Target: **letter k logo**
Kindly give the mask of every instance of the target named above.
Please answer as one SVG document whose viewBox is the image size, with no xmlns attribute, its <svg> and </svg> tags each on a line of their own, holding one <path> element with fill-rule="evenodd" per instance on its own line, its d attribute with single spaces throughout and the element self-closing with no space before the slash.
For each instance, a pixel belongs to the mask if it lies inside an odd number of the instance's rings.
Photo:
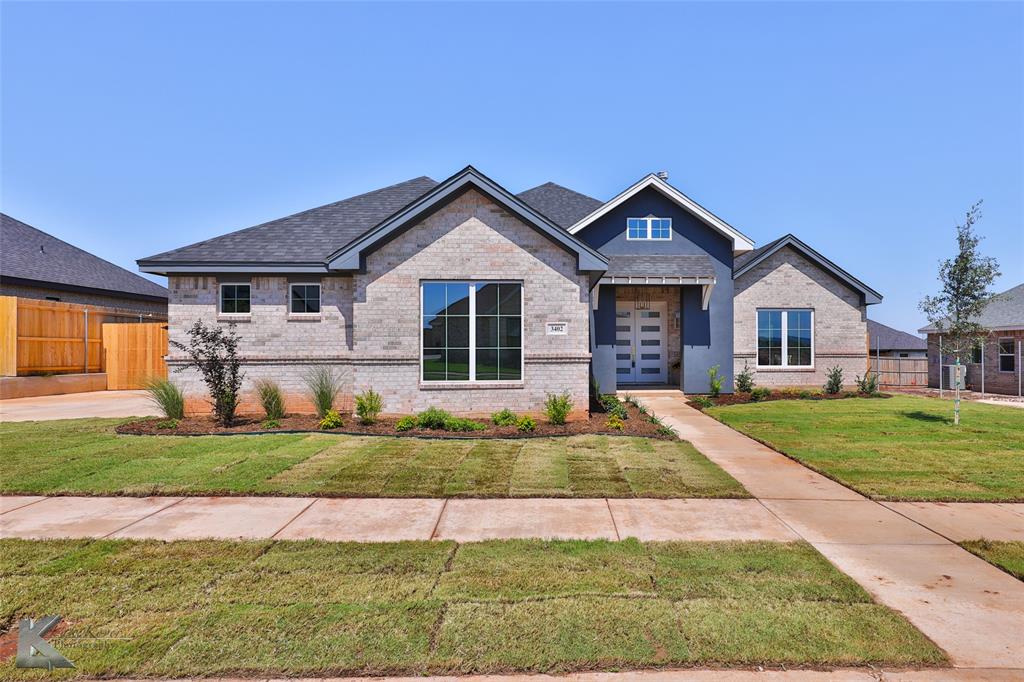
<svg viewBox="0 0 1024 682">
<path fill-rule="evenodd" d="M 64 657 L 42 637 L 61 620 L 60 616 L 47 616 L 38 620 L 22 619 L 19 624 L 19 634 L 16 658 L 16 668 L 45 668 L 49 670 L 56 668 L 74 668 L 73 663 Z"/>
</svg>

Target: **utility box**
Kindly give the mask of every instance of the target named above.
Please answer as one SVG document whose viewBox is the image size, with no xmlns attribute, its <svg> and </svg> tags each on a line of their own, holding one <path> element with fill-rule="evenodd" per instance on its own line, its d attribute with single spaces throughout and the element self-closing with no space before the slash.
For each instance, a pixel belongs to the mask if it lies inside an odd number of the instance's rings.
<svg viewBox="0 0 1024 682">
<path fill-rule="evenodd" d="M 966 391 L 966 365 L 954 365 L 946 365 L 947 371 L 947 385 L 950 389 L 959 388 Z"/>
</svg>

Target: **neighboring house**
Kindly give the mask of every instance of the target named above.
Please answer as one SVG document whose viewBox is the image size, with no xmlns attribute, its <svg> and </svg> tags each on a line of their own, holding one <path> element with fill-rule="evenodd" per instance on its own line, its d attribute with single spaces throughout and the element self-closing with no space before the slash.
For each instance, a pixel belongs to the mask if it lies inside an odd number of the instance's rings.
<svg viewBox="0 0 1024 682">
<path fill-rule="evenodd" d="M 1024 356 L 1024 283 L 997 295 L 975 321 L 990 332 L 982 346 L 976 349 L 967 367 L 965 382 L 971 390 L 1011 395 L 1021 395 L 1024 378 L 1022 363 Z M 940 387 L 940 349 L 942 345 L 942 336 L 935 325 L 928 325 L 918 331 L 927 334 L 929 386 Z M 954 361 L 944 351 L 941 365 L 949 365 Z M 943 386 L 950 387 L 950 376 L 948 370 L 941 380 Z"/>
<path fill-rule="evenodd" d="M 279 382 L 294 407 L 302 401 L 303 377 L 313 366 L 331 366 L 341 379 L 346 397 L 371 387 L 383 395 L 387 413 L 408 413 L 436 405 L 464 414 L 486 414 L 505 407 L 524 412 L 541 412 L 546 394 L 568 392 L 579 414 L 587 410 L 591 372 L 605 392 L 641 384 L 676 386 L 693 393 L 708 391 L 708 368 L 718 365 L 731 392 L 734 363 L 757 362 L 759 384 L 823 384 L 824 367 L 840 362 L 862 372 L 866 364 L 866 307 L 881 297 L 793 236 L 787 236 L 756 252 L 750 239 L 655 175 L 649 175 L 606 203 L 551 183 L 515 195 L 469 166 L 441 183 L 423 177 L 140 260 L 141 270 L 169 276 L 171 338 L 182 341 L 189 326 L 199 320 L 212 324 L 238 323 L 248 392 L 254 380 L 266 377 Z M 178 375 L 195 408 L 205 389 L 192 370 Z M 181 366 L 185 358 L 173 352 L 168 365 Z"/>
<path fill-rule="evenodd" d="M 99 306 L 143 313 L 158 313 L 161 319 L 166 314 L 168 291 L 163 287 L 0 212 L 0 295 L 4 295 Z"/>
<path fill-rule="evenodd" d="M 868 320 L 867 325 L 869 340 L 869 352 L 871 356 L 911 358 L 925 358 L 927 354 L 927 340 L 888 326 L 872 320 Z"/>
</svg>

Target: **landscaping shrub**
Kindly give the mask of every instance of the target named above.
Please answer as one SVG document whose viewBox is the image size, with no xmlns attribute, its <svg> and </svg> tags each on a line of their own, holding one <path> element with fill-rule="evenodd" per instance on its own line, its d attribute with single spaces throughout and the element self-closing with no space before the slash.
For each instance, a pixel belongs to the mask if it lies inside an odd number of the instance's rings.
<svg viewBox="0 0 1024 682">
<path fill-rule="evenodd" d="M 325 430 L 341 428 L 344 424 L 342 417 L 336 410 L 329 409 L 320 420 L 319 425 L 320 429 Z"/>
<path fill-rule="evenodd" d="M 517 414 L 506 408 L 498 412 L 493 413 L 491 417 L 492 422 L 497 426 L 512 426 L 517 424 L 518 419 Z"/>
<path fill-rule="evenodd" d="M 280 427 L 280 421 L 275 418 L 266 418 L 261 424 L 261 428 L 268 430 L 275 429 Z"/>
<path fill-rule="evenodd" d="M 179 424 L 179 419 L 175 418 L 171 418 L 166 420 L 161 421 L 156 424 L 156 429 L 167 430 L 172 430 L 177 428 Z"/>
<path fill-rule="evenodd" d="M 443 427 L 445 431 L 460 432 L 481 431 L 487 428 L 486 424 L 469 419 L 451 416 L 444 420 Z"/>
<path fill-rule="evenodd" d="M 194 367 L 199 370 L 207 387 L 217 421 L 224 426 L 230 426 L 234 419 L 239 400 L 238 396 L 244 376 L 241 370 L 241 361 L 237 351 L 239 339 L 233 322 L 225 329 L 221 327 L 206 327 L 202 321 L 197 321 L 188 331 L 189 341 L 188 346 L 173 340 L 169 340 L 170 346 L 187 354 L 190 360 L 176 369 L 176 373 Z"/>
<path fill-rule="evenodd" d="M 617 430 L 622 430 L 624 427 L 624 422 L 618 415 L 614 414 L 610 414 L 605 424 L 606 428 Z"/>
<path fill-rule="evenodd" d="M 617 417 L 621 420 L 625 420 L 628 419 L 628 413 L 625 407 L 618 397 L 614 395 L 609 394 L 607 395 L 601 396 L 600 401 L 606 412 Z"/>
<path fill-rule="evenodd" d="M 395 430 L 401 432 L 410 430 L 414 428 L 418 425 L 418 421 L 416 417 L 409 415 L 400 418 L 395 425 Z"/>
<path fill-rule="evenodd" d="M 632 406 L 642 415 L 647 416 L 649 413 L 648 409 L 631 394 L 625 394 L 622 399 L 623 402 Z"/>
<path fill-rule="evenodd" d="M 676 437 L 678 435 L 673 427 L 666 424 L 658 417 L 654 415 L 648 417 L 649 421 L 657 426 L 657 433 L 660 435 Z"/>
<path fill-rule="evenodd" d="M 590 399 L 593 401 L 599 401 L 601 396 L 600 384 L 595 375 L 591 373 L 590 376 L 590 382 L 589 387 Z"/>
<path fill-rule="evenodd" d="M 855 378 L 858 390 L 861 394 L 872 396 L 878 394 L 878 379 L 877 374 L 868 371 L 862 379 L 858 374 Z"/>
<path fill-rule="evenodd" d="M 521 432 L 532 432 L 536 429 L 537 423 L 533 418 L 525 414 L 516 421 L 516 427 Z"/>
<path fill-rule="evenodd" d="M 720 395 L 723 382 L 723 378 L 720 372 L 720 365 L 714 365 L 707 372 L 709 379 L 709 394 L 712 398 L 716 398 Z"/>
<path fill-rule="evenodd" d="M 280 388 L 274 381 L 266 379 L 261 379 L 256 384 L 256 388 L 259 400 L 266 416 L 266 421 L 277 421 L 285 417 L 284 404 L 284 400 Z"/>
<path fill-rule="evenodd" d="M 799 398 L 800 390 L 794 387 L 785 387 L 779 390 L 779 395 L 785 399 L 794 399 Z"/>
<path fill-rule="evenodd" d="M 304 378 L 307 389 L 307 396 L 314 405 L 318 418 L 323 419 L 333 408 L 334 402 L 341 388 L 340 380 L 331 369 L 322 366 L 313 368 L 307 372 Z"/>
<path fill-rule="evenodd" d="M 808 390 L 801 390 L 797 396 L 801 399 L 809 399 L 813 397 L 813 393 Z"/>
<path fill-rule="evenodd" d="M 445 422 L 453 417 L 450 413 L 440 408 L 431 407 L 417 415 L 417 425 L 421 428 L 440 430 L 445 428 Z"/>
<path fill-rule="evenodd" d="M 771 391 L 766 387 L 756 387 L 751 392 L 751 402 L 760 402 L 765 400 L 771 395 Z"/>
<path fill-rule="evenodd" d="M 748 393 L 752 391 L 754 387 L 754 376 L 753 372 L 745 361 L 744 367 L 742 371 L 736 375 L 735 381 L 736 391 L 741 392 Z"/>
<path fill-rule="evenodd" d="M 690 400 L 695 404 L 701 409 L 706 409 L 714 406 L 714 402 L 709 398 L 705 396 L 697 395 Z"/>
<path fill-rule="evenodd" d="M 827 379 L 824 388 L 825 393 L 831 395 L 838 394 L 842 390 L 843 382 L 843 369 L 837 365 L 827 370 Z"/>
<path fill-rule="evenodd" d="M 184 397 L 182 391 L 175 385 L 167 379 L 153 377 L 146 380 L 144 386 L 149 398 L 161 411 L 168 420 L 179 420 L 184 418 Z"/>
<path fill-rule="evenodd" d="M 383 398 L 371 388 L 355 396 L 356 413 L 362 424 L 369 425 L 376 422 L 383 408 Z"/>
<path fill-rule="evenodd" d="M 557 425 L 563 425 L 572 409 L 572 399 L 568 392 L 560 394 L 548 394 L 545 403 L 545 413 L 550 423 Z"/>
</svg>

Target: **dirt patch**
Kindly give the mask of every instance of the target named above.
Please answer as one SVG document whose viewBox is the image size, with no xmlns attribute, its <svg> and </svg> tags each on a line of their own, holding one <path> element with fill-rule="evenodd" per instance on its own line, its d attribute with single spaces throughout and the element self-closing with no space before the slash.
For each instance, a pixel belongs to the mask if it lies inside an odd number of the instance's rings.
<svg viewBox="0 0 1024 682">
<path fill-rule="evenodd" d="M 758 400 L 754 400 L 752 394 L 748 392 L 738 392 L 730 394 L 724 394 L 714 398 L 707 396 L 695 396 L 688 398 L 688 404 L 696 409 L 701 410 L 711 406 L 723 406 L 749 403 L 754 402 L 765 402 L 783 400 L 812 400 L 871 399 L 883 399 L 892 398 L 891 394 L 879 393 L 870 395 L 851 391 L 845 391 L 835 394 L 827 394 L 822 392 L 798 391 L 789 389 L 771 390 L 767 395 L 762 395 Z M 711 405 L 704 404 L 705 400 L 711 401 Z"/>
<path fill-rule="evenodd" d="M 534 432 L 521 432 L 514 426 L 496 426 L 489 421 L 479 420 L 488 427 L 482 431 L 458 432 L 417 428 L 400 432 L 395 427 L 398 417 L 382 418 L 372 425 L 362 425 L 352 413 L 342 413 L 343 424 L 341 428 L 324 431 L 319 428 L 319 420 L 313 415 L 287 415 L 275 428 L 267 428 L 261 419 L 252 417 L 240 417 L 229 427 L 222 426 L 209 417 L 188 417 L 179 421 L 172 428 L 166 420 L 158 418 L 143 419 L 119 425 L 116 429 L 119 434 L 136 435 L 220 435 L 311 432 L 363 435 L 477 439 L 484 438 L 517 438 L 567 436 L 593 434 L 643 437 L 671 440 L 677 437 L 631 405 L 623 403 L 628 415 L 621 430 L 607 427 L 608 415 L 600 405 L 593 405 L 589 417 L 562 425 L 555 425 L 538 418 Z"/>
</svg>

